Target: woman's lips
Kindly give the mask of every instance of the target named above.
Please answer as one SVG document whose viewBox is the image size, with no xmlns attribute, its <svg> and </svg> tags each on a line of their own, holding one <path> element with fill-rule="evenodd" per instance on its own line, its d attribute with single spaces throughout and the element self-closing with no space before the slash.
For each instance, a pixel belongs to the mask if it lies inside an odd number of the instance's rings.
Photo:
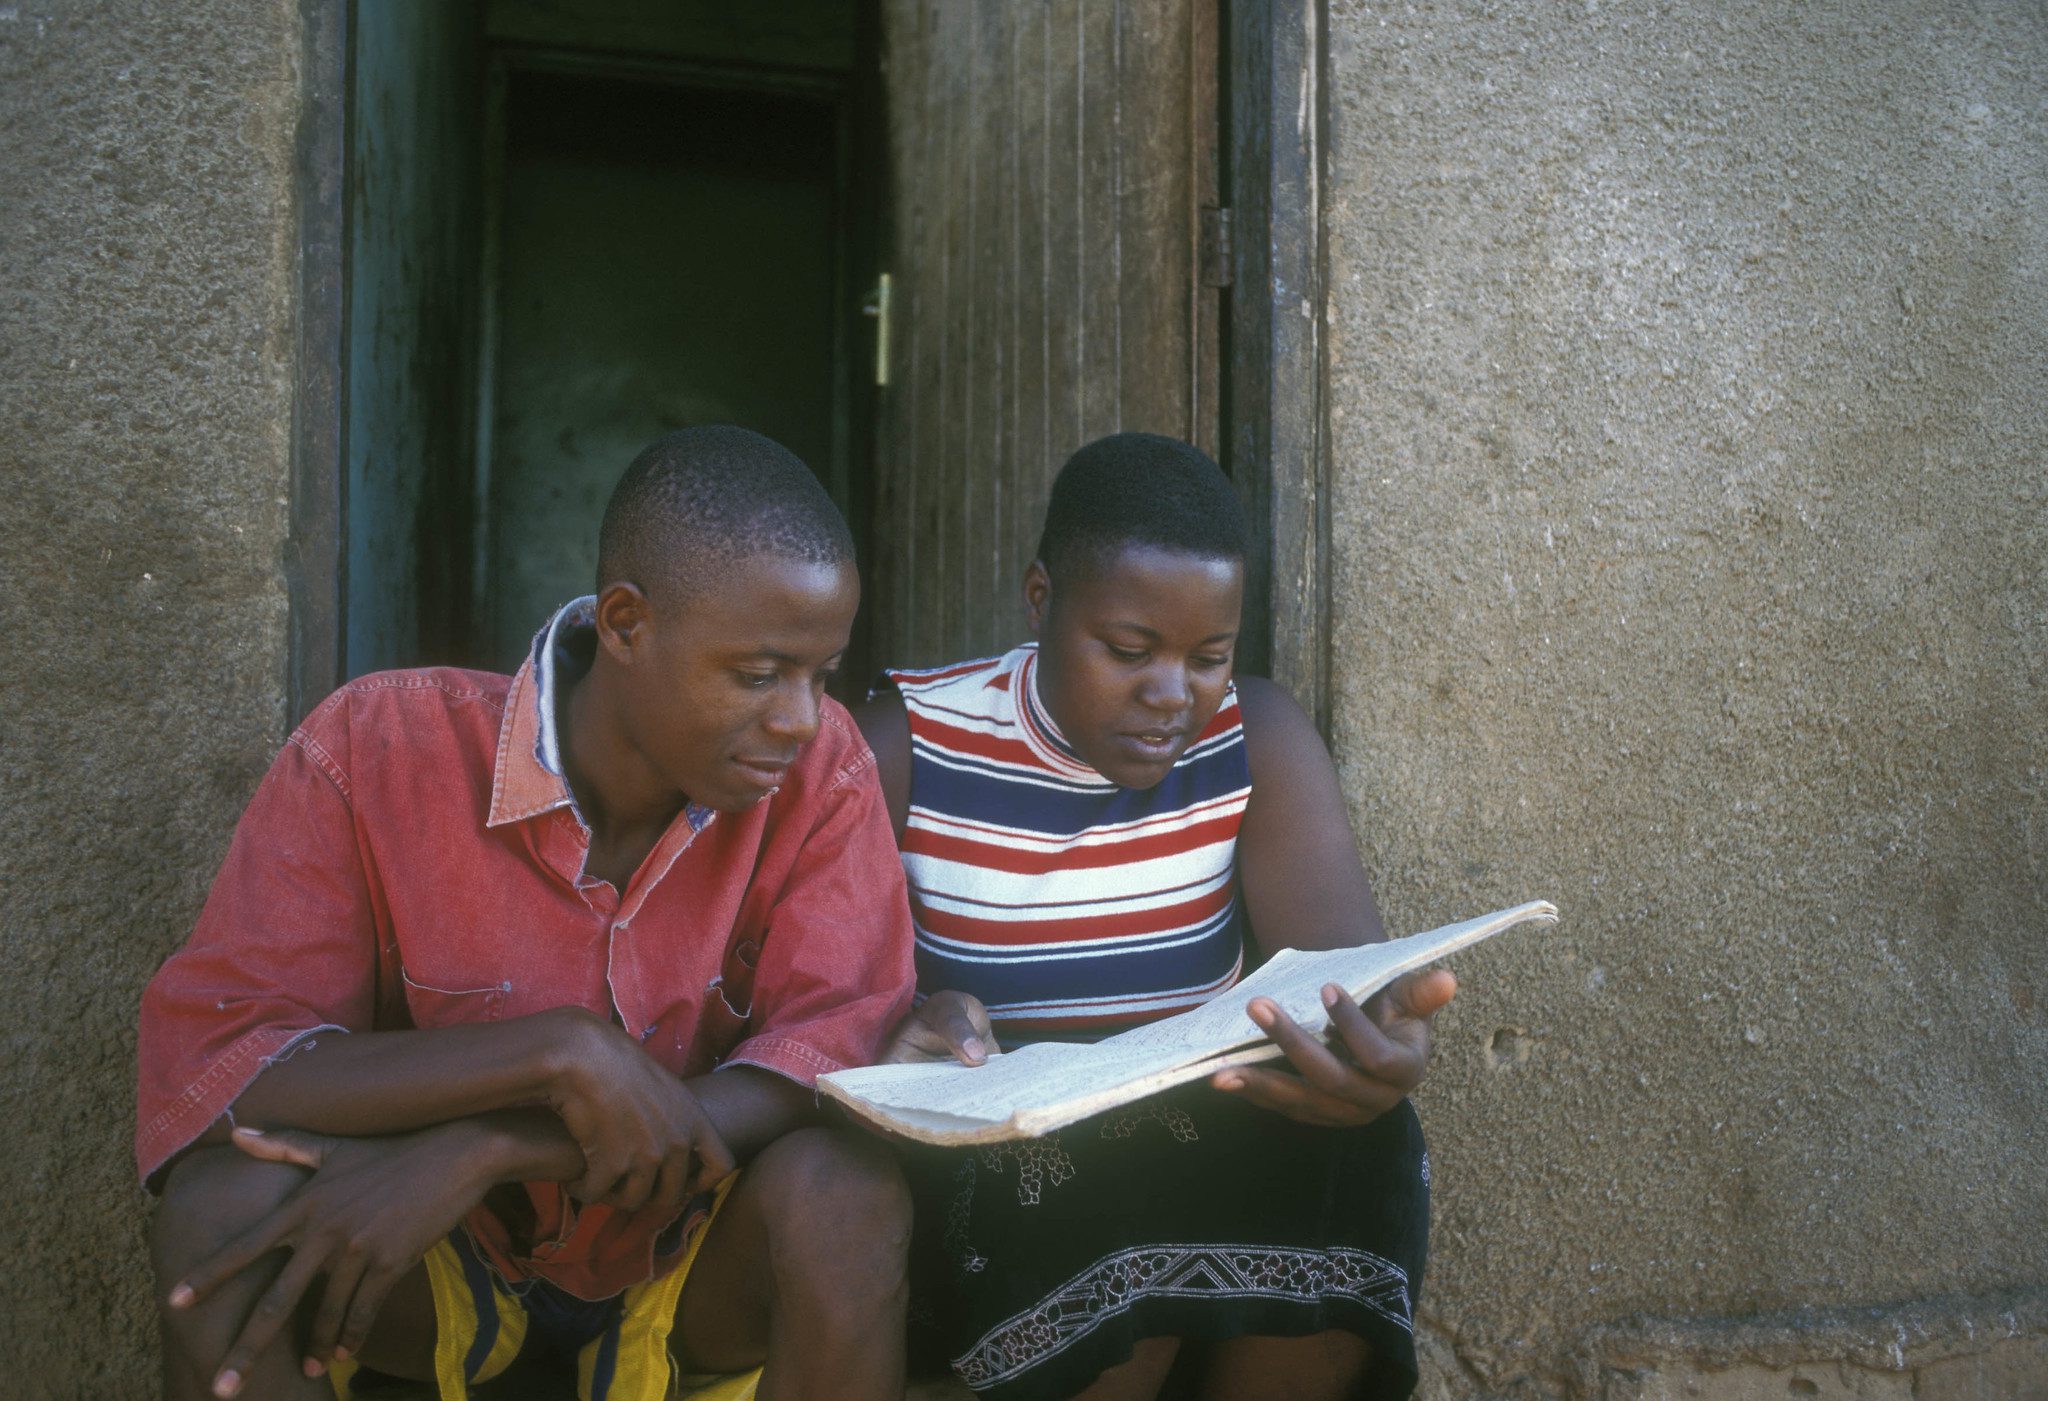
<svg viewBox="0 0 2048 1401">
<path fill-rule="evenodd" d="M 1163 761 L 1175 757 L 1182 746 L 1184 732 L 1179 730 L 1151 730 L 1121 734 L 1119 738 L 1125 748 L 1136 756 L 1154 762 Z"/>
</svg>

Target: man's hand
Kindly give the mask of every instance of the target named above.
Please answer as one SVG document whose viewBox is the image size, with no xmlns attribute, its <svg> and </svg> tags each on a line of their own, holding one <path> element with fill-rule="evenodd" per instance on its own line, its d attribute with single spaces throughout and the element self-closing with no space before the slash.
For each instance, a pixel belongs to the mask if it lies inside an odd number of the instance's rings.
<svg viewBox="0 0 2048 1401">
<path fill-rule="evenodd" d="M 941 991 L 930 996 L 899 1023 L 879 1056 L 880 1064 L 940 1060 L 951 1057 L 968 1066 L 979 1066 L 999 1048 L 985 1007 L 972 995 L 955 991 Z"/>
<path fill-rule="evenodd" d="M 1256 997 L 1247 1008 L 1251 1017 L 1282 1049 L 1293 1071 L 1238 1066 L 1215 1074 L 1211 1085 L 1304 1123 L 1334 1127 L 1364 1125 L 1390 1109 L 1419 1085 L 1425 1073 L 1432 1039 L 1431 1018 L 1455 996 L 1456 980 L 1445 970 L 1403 976 L 1379 992 L 1362 1009 L 1334 984 L 1324 987 L 1323 999 L 1332 1019 L 1326 1040 L 1312 1037 L 1270 1000 Z"/>
<path fill-rule="evenodd" d="M 390 1289 L 480 1200 L 496 1178 L 485 1132 L 473 1123 L 461 1122 L 389 1138 L 347 1139 L 294 1130 L 235 1129 L 231 1142 L 252 1157 L 312 1168 L 315 1174 L 272 1210 L 191 1270 L 168 1294 L 171 1309 L 186 1309 L 269 1252 L 287 1248 L 291 1257 L 255 1306 L 216 1374 L 214 1394 L 231 1398 L 279 1330 L 290 1323 L 316 1276 L 326 1280 L 308 1338 L 305 1371 L 310 1376 L 360 1349 Z"/>
<path fill-rule="evenodd" d="M 585 1173 L 567 1189 L 578 1199 L 633 1212 L 651 1203 L 672 1217 L 694 1192 L 708 1189 L 734 1170 L 736 1161 L 695 1096 L 679 1078 L 656 1063 L 622 1029 L 578 1010 L 574 1014 L 575 1028 L 549 1101 L 585 1156 Z"/>
</svg>

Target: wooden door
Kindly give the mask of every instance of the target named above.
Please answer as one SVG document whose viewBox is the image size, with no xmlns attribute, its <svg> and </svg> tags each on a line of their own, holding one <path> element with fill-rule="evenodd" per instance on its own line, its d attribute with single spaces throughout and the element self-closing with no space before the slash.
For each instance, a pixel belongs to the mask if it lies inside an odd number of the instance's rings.
<svg viewBox="0 0 2048 1401">
<path fill-rule="evenodd" d="M 1219 270 L 1204 258 L 1204 228 L 1214 249 L 1218 135 L 1217 0 L 884 0 L 882 33 L 889 181 L 883 268 L 890 274 L 886 374 L 875 416 L 873 569 L 868 600 L 877 660 L 898 665 L 931 664 L 998 651 L 1025 636 L 1020 591 L 1053 474 L 1076 447 L 1108 432 L 1139 429 L 1183 437 L 1217 453 Z"/>
</svg>

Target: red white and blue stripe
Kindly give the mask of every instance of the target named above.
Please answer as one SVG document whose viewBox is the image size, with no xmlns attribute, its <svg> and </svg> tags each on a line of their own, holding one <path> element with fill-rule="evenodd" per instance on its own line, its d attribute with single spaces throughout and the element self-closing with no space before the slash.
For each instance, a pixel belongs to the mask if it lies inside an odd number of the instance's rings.
<svg viewBox="0 0 2048 1401">
<path fill-rule="evenodd" d="M 1080 759 L 1055 727 L 1037 695 L 1035 643 L 1000 656 L 932 670 L 888 672 L 906 705 L 912 742 L 911 793 L 902 849 L 916 931 L 916 964 L 921 995 L 949 988 L 974 994 L 985 1005 L 1005 1046 L 1037 1039 L 1090 1039 L 1197 1006 L 1239 980 L 1242 946 L 1235 878 L 1235 847 L 1251 784 L 1234 690 L 1158 786 L 1144 791 L 1118 787 Z"/>
</svg>

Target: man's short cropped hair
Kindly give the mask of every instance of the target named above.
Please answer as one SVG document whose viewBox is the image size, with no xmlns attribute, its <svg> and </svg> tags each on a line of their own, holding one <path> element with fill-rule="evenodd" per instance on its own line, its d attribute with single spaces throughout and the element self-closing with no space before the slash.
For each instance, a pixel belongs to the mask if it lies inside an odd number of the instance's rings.
<svg viewBox="0 0 2048 1401">
<path fill-rule="evenodd" d="M 765 436 L 733 425 L 690 427 L 666 434 L 637 454 L 609 498 L 599 533 L 597 588 L 628 581 L 646 592 L 695 588 L 748 558 L 763 556 L 832 565 L 852 562 L 855 549 L 844 518 L 810 469 L 793 453 Z"/>
<path fill-rule="evenodd" d="M 1099 567 L 1128 545 L 1145 545 L 1211 559 L 1244 559 L 1247 532 L 1243 511 L 1233 486 L 1213 460 L 1191 444 L 1155 434 L 1130 432 L 1103 437 L 1082 447 L 1063 466 L 1052 489 L 1036 558 L 1054 578 L 1072 566 Z"/>
</svg>

